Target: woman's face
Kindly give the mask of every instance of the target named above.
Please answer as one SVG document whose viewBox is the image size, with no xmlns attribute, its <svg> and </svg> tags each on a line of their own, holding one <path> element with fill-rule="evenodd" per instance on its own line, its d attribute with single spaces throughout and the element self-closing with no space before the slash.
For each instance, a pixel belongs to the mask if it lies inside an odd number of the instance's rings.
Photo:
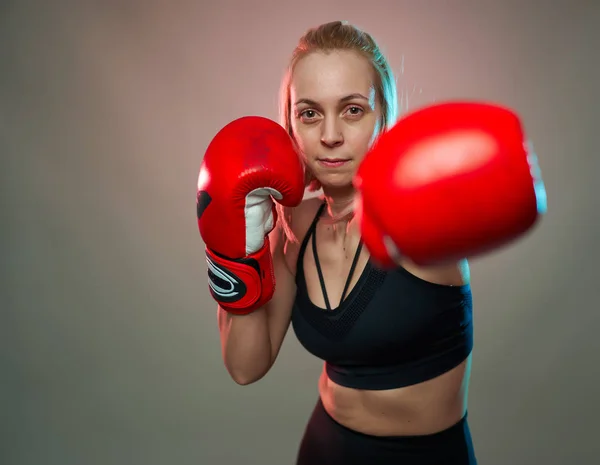
<svg viewBox="0 0 600 465">
<path fill-rule="evenodd" d="M 296 63 L 290 83 L 291 109 L 291 124 L 294 137 L 305 159 L 307 166 L 324 187 L 342 187 L 350 185 L 357 168 L 379 130 L 378 124 L 381 114 L 373 82 L 374 72 L 368 60 L 355 52 L 349 51 L 337 51 L 328 53 L 316 52 L 303 57 Z"/>
</svg>

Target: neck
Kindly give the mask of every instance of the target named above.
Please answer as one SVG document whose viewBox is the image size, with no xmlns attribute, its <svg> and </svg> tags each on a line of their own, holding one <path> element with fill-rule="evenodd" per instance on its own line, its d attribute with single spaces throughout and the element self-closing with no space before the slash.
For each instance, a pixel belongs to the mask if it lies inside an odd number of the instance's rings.
<svg viewBox="0 0 600 465">
<path fill-rule="evenodd" d="M 324 197 L 327 203 L 327 209 L 330 221 L 334 222 L 343 221 L 349 221 L 353 215 L 354 206 L 355 190 L 353 186 L 347 186 L 349 187 L 337 188 L 323 188 Z"/>
</svg>

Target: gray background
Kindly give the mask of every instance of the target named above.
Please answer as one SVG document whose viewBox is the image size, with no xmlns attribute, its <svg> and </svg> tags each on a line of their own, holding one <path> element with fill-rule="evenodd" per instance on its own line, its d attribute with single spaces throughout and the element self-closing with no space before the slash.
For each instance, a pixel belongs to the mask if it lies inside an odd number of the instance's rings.
<svg viewBox="0 0 600 465">
<path fill-rule="evenodd" d="M 473 435 L 481 464 L 599 464 L 599 364 L 598 205 L 598 107 L 600 8 L 594 1 L 418 1 L 182 2 L 120 0 L 112 2 L 2 2 L 0 8 L 0 91 L 2 235 L 0 369 L 1 408 L 0 461 L 2 465 L 84 465 L 291 464 L 306 421 L 317 397 L 317 377 L 322 364 L 303 351 L 290 331 L 276 366 L 263 381 L 241 388 L 228 378 L 221 360 L 214 304 L 208 296 L 203 248 L 195 220 L 196 175 L 204 150 L 215 132 L 230 120 L 249 113 L 275 118 L 279 80 L 296 41 L 309 26 L 344 18 L 371 32 L 387 54 L 399 79 L 403 109 L 449 98 L 485 98 L 511 105 L 520 112 L 538 152 L 549 195 L 549 213 L 534 233 L 513 246 L 471 262 L 475 300 L 476 342 L 469 409 Z"/>
</svg>

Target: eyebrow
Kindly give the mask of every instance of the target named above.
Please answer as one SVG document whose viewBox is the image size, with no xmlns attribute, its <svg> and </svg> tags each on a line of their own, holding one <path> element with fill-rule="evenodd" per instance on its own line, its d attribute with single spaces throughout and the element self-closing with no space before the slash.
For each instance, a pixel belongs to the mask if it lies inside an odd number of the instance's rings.
<svg viewBox="0 0 600 465">
<path fill-rule="evenodd" d="M 368 101 L 370 100 L 365 96 L 359 93 L 354 93 L 341 98 L 340 101 L 341 103 L 349 101 L 355 99 L 360 99 Z M 305 98 L 300 98 L 302 99 L 297 100 L 294 105 L 306 104 L 311 105 L 317 106 L 319 104 L 313 100 Z"/>
</svg>

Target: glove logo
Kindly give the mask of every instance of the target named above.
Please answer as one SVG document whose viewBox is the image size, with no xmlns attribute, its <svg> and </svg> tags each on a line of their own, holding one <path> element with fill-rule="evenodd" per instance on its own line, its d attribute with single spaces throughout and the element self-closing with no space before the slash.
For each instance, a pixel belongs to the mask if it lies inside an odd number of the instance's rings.
<svg viewBox="0 0 600 465">
<path fill-rule="evenodd" d="M 206 260 L 208 268 L 209 284 L 210 289 L 215 299 L 221 302 L 230 303 L 238 301 L 245 296 L 247 290 L 245 284 L 236 276 L 228 270 L 220 266 L 209 257 L 207 255 Z"/>
<path fill-rule="evenodd" d="M 213 199 L 210 196 L 207 191 L 201 190 L 197 192 L 197 218 L 200 219 L 203 213 Z"/>
</svg>

